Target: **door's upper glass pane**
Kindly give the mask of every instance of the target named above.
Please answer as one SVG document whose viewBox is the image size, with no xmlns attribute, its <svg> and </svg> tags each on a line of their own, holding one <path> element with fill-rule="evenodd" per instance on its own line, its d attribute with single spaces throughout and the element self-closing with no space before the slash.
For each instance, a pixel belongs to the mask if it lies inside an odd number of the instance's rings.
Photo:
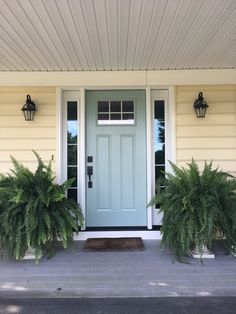
<svg viewBox="0 0 236 314">
<path fill-rule="evenodd" d="M 121 114 L 120 113 L 118 114 L 111 113 L 110 118 L 111 120 L 115 120 L 119 121 L 123 119 L 121 119 Z"/>
<path fill-rule="evenodd" d="M 130 101 L 125 100 L 121 101 L 114 100 L 110 101 L 98 101 L 97 106 L 98 104 L 98 115 L 97 117 L 98 121 L 98 125 L 131 125 L 135 123 L 134 102 L 135 101 L 128 100 Z"/>
<path fill-rule="evenodd" d="M 123 101 L 122 104 L 123 110 L 121 111 L 126 112 L 132 113 L 133 111 L 134 113 L 134 102 L 132 101 Z"/>
<path fill-rule="evenodd" d="M 111 112 L 121 112 L 121 101 L 111 101 L 110 104 L 111 108 L 110 109 Z"/>
<path fill-rule="evenodd" d="M 109 112 L 109 102 L 107 101 L 98 101 L 98 113 L 101 112 Z"/>
</svg>

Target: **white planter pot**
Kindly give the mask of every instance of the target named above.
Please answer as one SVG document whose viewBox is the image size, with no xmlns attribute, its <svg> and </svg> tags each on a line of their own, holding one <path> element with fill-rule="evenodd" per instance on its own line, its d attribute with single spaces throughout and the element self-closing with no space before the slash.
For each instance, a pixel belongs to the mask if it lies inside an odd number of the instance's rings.
<svg viewBox="0 0 236 314">
<path fill-rule="evenodd" d="M 225 246 L 225 247 L 229 252 L 232 256 L 236 257 L 236 247 L 232 245 L 233 246 L 229 247 Z"/>
<path fill-rule="evenodd" d="M 23 260 L 35 260 L 36 259 L 35 254 L 35 253 L 34 249 L 30 248 L 26 251 L 25 257 L 24 255 Z"/>
<path fill-rule="evenodd" d="M 212 258 L 210 259 L 215 258 L 215 254 L 211 251 L 205 246 L 204 246 L 201 248 L 200 248 L 196 246 L 194 250 L 191 251 L 191 255 L 195 258 L 201 259 Z"/>
</svg>

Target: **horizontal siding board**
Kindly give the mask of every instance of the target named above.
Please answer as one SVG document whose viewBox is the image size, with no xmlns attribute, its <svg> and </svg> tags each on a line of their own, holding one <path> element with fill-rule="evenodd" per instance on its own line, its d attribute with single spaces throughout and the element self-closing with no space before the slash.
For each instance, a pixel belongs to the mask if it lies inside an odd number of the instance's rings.
<svg viewBox="0 0 236 314">
<path fill-rule="evenodd" d="M 5 174 L 9 173 L 12 168 L 13 170 L 13 166 L 11 162 L 10 161 L 8 162 L 0 162 L 0 172 L 1 174 Z M 26 166 L 32 171 L 35 171 L 37 167 L 37 162 L 32 160 L 24 160 L 23 163 Z M 52 171 L 55 172 L 55 168 L 56 168 L 55 162 L 53 162 L 52 165 Z M 47 164 L 50 161 L 48 160 L 43 161 Z"/>
<path fill-rule="evenodd" d="M 208 87 L 203 88 L 205 89 L 197 88 L 197 90 L 191 90 L 181 91 L 177 90 L 177 100 L 176 98 L 177 103 L 182 102 L 193 102 L 198 96 L 198 92 L 203 92 L 203 96 L 206 102 L 210 104 L 210 103 L 215 101 L 219 102 L 219 101 L 223 102 L 228 101 L 226 102 L 235 101 L 236 93 L 236 87 L 233 87 L 227 90 L 223 90 L 219 88 L 215 87 L 215 90 L 211 89 L 208 89 Z"/>
<path fill-rule="evenodd" d="M 219 138 L 216 137 L 192 138 L 185 137 L 181 138 L 177 137 L 176 146 L 178 152 L 178 149 L 209 149 L 209 150 L 217 148 L 220 149 L 222 148 L 227 149 L 236 148 L 236 141 L 235 137 L 230 137 L 232 138 L 227 137 L 223 137 Z"/>
<path fill-rule="evenodd" d="M 55 127 L 56 125 L 56 116 L 52 115 L 53 116 L 46 115 L 48 116 L 42 115 L 39 116 L 38 113 L 33 122 L 26 123 L 22 114 L 21 112 L 19 115 L 0 115 L 0 128 L 5 127 L 9 127 L 11 128 L 13 124 L 15 128 L 16 127 L 25 127 L 30 128 L 33 126 L 37 126 L 39 123 L 40 120 L 40 127 Z"/>
<path fill-rule="evenodd" d="M 206 119 L 200 119 L 196 118 L 196 116 L 194 112 L 191 113 L 193 114 L 177 114 L 176 118 L 176 122 L 178 126 L 183 125 L 187 126 L 188 125 L 203 126 L 207 124 L 208 126 L 211 125 L 227 125 L 231 124 L 235 125 L 236 123 L 236 114 L 225 113 L 221 114 L 215 114 L 208 112 L 205 118 Z"/>
<path fill-rule="evenodd" d="M 177 137 L 203 137 L 207 136 L 214 137 L 235 137 L 236 139 L 236 124 L 234 125 L 224 125 L 212 126 L 206 125 L 208 126 L 203 125 L 197 126 L 178 126 L 177 131 Z"/>
<path fill-rule="evenodd" d="M 13 139 L 4 138 L 6 139 L 0 139 L 0 144 L 1 150 L 8 150 L 23 149 L 30 150 L 32 149 L 37 151 L 40 150 L 46 150 L 50 149 L 55 150 L 56 148 L 56 142 L 55 138 L 47 138 L 41 139 L 36 141 L 36 140 L 32 138 L 30 139 L 17 139 L 11 138 Z"/>
<path fill-rule="evenodd" d="M 177 158 L 179 161 L 184 160 L 191 160 L 192 158 L 200 160 L 209 160 L 213 159 L 222 160 L 236 160 L 236 148 L 234 149 L 223 149 L 225 148 L 217 149 L 210 149 L 210 150 L 206 148 L 207 149 L 184 149 L 180 150 L 180 148 L 177 152 Z"/>
<path fill-rule="evenodd" d="M 236 86 L 228 84 L 228 85 L 191 85 L 185 86 L 187 85 L 182 85 L 177 86 L 177 91 L 178 95 L 180 92 L 197 92 L 205 90 L 206 92 L 210 91 L 213 92 L 217 90 L 217 91 L 226 92 L 233 90 L 235 90 Z"/>
<path fill-rule="evenodd" d="M 28 93 L 19 93 L 15 94 L 14 92 L 12 93 L 2 93 L 0 89 L 0 104 L 10 104 L 14 103 L 16 104 L 18 103 L 23 106 L 26 100 L 26 96 L 29 94 L 31 96 L 31 100 L 35 102 L 36 104 L 41 105 L 39 104 L 54 103 L 55 101 L 55 94 L 53 93 L 33 93 L 28 91 Z"/>
<path fill-rule="evenodd" d="M 27 161 L 35 162 L 36 158 L 32 151 L 33 150 L 19 150 L 13 149 L 11 150 L 1 151 L 0 158 L 0 162 L 9 162 L 10 158 L 10 156 L 12 156 L 17 160 L 22 161 L 20 162 Z M 37 149 L 37 152 L 43 160 L 48 160 L 52 159 L 55 160 L 56 152 L 56 150 L 50 149 Z"/>
<path fill-rule="evenodd" d="M 29 138 L 39 139 L 50 138 L 55 138 L 56 136 L 56 131 L 55 127 L 18 127 L 12 126 L 14 127 L 0 127 L 0 138 L 16 139 Z"/>
</svg>

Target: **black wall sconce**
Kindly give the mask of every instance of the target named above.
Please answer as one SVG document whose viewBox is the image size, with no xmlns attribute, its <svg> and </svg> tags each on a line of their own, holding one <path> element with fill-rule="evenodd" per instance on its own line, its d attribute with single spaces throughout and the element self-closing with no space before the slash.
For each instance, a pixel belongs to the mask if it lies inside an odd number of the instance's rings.
<svg viewBox="0 0 236 314">
<path fill-rule="evenodd" d="M 206 112 L 208 107 L 209 107 L 205 101 L 204 102 L 203 93 L 201 92 L 199 92 L 198 97 L 199 98 L 195 100 L 194 105 L 194 107 L 193 105 L 197 118 L 205 118 Z"/>
<path fill-rule="evenodd" d="M 34 119 L 35 114 L 36 110 L 36 106 L 34 102 L 32 101 L 31 100 L 30 94 L 29 96 L 28 94 L 26 98 L 26 102 L 25 105 L 21 108 L 23 109 L 21 109 L 24 115 L 26 121 L 33 121 Z"/>
</svg>

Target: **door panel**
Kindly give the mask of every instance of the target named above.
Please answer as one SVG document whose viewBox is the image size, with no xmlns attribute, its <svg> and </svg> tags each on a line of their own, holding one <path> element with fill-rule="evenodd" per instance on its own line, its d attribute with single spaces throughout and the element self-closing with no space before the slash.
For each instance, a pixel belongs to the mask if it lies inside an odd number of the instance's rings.
<svg viewBox="0 0 236 314">
<path fill-rule="evenodd" d="M 86 126 L 87 156 L 93 156 L 93 161 L 87 164 L 93 167 L 92 186 L 87 185 L 87 206 L 86 215 L 87 227 L 101 227 L 146 226 L 146 158 L 145 91 L 141 90 L 133 90 L 129 91 L 87 91 L 86 96 Z"/>
<path fill-rule="evenodd" d="M 110 189 L 111 185 L 111 176 L 110 153 L 111 147 L 110 140 L 110 136 L 108 135 L 98 135 L 97 138 L 97 155 L 95 161 L 97 158 L 97 175 L 96 179 L 97 185 L 97 206 L 98 210 L 109 210 L 111 207 L 110 197 L 111 191 Z M 94 181 L 95 187 L 96 189 L 96 185 Z M 95 177 L 94 180 L 95 182 Z"/>
<path fill-rule="evenodd" d="M 121 138 L 121 208 L 124 210 L 134 210 L 134 203 L 135 205 L 134 198 L 134 141 L 135 139 L 133 135 L 122 135 Z"/>
</svg>

